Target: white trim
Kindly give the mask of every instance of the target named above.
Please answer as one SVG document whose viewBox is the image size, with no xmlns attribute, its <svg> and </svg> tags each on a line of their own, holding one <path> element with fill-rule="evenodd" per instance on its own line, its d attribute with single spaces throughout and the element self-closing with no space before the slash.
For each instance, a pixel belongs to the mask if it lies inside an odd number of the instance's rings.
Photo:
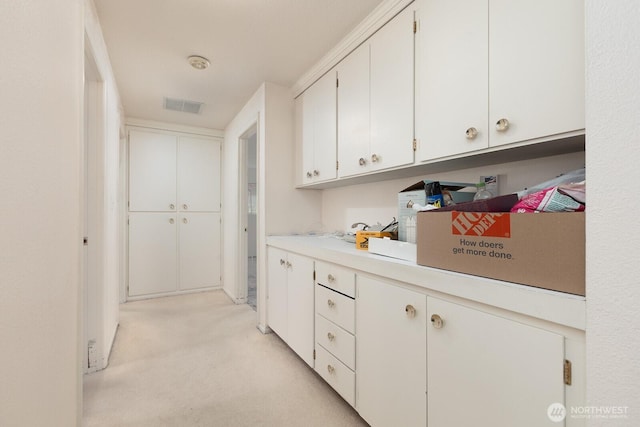
<svg viewBox="0 0 640 427">
<path fill-rule="evenodd" d="M 377 7 L 354 29 L 346 36 L 332 49 L 315 64 L 312 68 L 300 77 L 292 87 L 294 98 L 298 96 L 311 85 L 331 69 L 396 15 L 415 0 L 385 0 Z"/>
<path fill-rule="evenodd" d="M 224 138 L 224 131 L 216 129 L 189 126 L 162 122 L 150 120 L 126 117 L 125 126 L 148 128 L 160 130 L 164 130 L 199 135 Z"/>
</svg>

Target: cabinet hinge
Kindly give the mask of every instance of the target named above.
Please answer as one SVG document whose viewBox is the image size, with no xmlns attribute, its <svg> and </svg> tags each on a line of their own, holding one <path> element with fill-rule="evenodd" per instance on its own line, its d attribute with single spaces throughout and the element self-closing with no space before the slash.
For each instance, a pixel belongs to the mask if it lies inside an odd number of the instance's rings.
<svg viewBox="0 0 640 427">
<path fill-rule="evenodd" d="M 417 139 L 414 138 L 413 141 L 412 145 L 414 153 L 416 150 L 417 152 Z"/>
<path fill-rule="evenodd" d="M 128 208 L 130 208 L 130 201 L 128 201 L 127 204 Z"/>
<path fill-rule="evenodd" d="M 417 21 L 414 20 L 413 23 L 413 33 L 416 34 L 417 32 Z"/>
<path fill-rule="evenodd" d="M 313 279 L 315 282 L 316 278 L 316 272 L 314 269 L 313 274 Z"/>
<path fill-rule="evenodd" d="M 336 86 L 338 89 L 339 85 L 339 80 L 340 79 L 336 78 Z"/>
<path fill-rule="evenodd" d="M 339 161 L 336 161 L 336 170 L 339 170 Z"/>
<path fill-rule="evenodd" d="M 564 384 L 567 385 L 571 385 L 572 383 L 572 365 L 570 361 L 568 360 L 564 360 L 564 367 L 563 371 L 564 375 Z"/>
<path fill-rule="evenodd" d="M 313 355 L 313 359 L 316 360 L 316 351 L 314 348 Z"/>
</svg>

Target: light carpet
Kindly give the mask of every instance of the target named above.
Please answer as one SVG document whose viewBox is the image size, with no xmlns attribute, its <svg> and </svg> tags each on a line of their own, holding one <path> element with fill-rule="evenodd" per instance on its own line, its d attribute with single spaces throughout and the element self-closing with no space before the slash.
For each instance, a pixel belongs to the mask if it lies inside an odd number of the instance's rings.
<svg viewBox="0 0 640 427">
<path fill-rule="evenodd" d="M 313 427 L 368 426 L 354 410 L 342 399 L 275 334 L 263 335 L 256 327 L 256 313 L 247 305 L 234 305 L 222 291 L 200 293 L 132 302 L 121 306 L 119 327 L 109 365 L 105 370 L 84 376 L 84 391 L 83 426 L 129 426 L 133 427 L 188 426 L 234 427 L 253 426 L 296 426 Z"/>
</svg>

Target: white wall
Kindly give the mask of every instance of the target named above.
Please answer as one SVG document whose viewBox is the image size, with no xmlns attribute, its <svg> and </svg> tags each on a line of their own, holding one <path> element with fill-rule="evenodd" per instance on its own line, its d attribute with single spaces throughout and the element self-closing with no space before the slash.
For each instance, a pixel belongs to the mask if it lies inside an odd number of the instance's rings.
<svg viewBox="0 0 640 427">
<path fill-rule="evenodd" d="M 96 153 L 98 177 L 96 181 L 90 185 L 92 192 L 100 197 L 96 204 L 99 211 L 95 214 L 99 219 L 95 239 L 90 236 L 89 244 L 93 246 L 99 257 L 94 264 L 99 266 L 97 277 L 92 277 L 87 309 L 87 340 L 95 340 L 98 361 L 97 370 L 106 367 L 118 324 L 121 258 L 120 253 L 123 246 L 120 230 L 123 225 L 120 214 L 123 207 L 120 202 L 120 136 L 122 125 L 121 109 L 119 96 L 96 11 L 92 1 L 87 0 L 85 9 L 84 20 L 87 44 L 84 49 L 91 54 L 102 82 L 101 87 L 102 112 L 104 124 L 101 128 L 101 143 L 97 143 L 100 151 Z M 87 343 L 83 344 L 85 352 Z"/>
<path fill-rule="evenodd" d="M 83 3 L 76 0 L 52 2 L 0 2 L 0 49 L 3 58 L 0 73 L 0 191 L 3 201 L 0 205 L 0 283 L 0 425 L 7 427 L 36 426 L 80 426 L 81 400 L 80 320 L 81 316 L 80 288 L 81 220 L 82 99 L 83 85 Z"/>
<path fill-rule="evenodd" d="M 636 188 L 640 180 L 640 81 L 638 77 L 640 68 L 640 3 L 634 0 L 586 0 L 587 90 L 587 172 L 589 183 L 587 220 L 586 284 L 587 300 L 587 399 L 589 406 L 628 406 L 628 418 L 620 420 L 592 419 L 587 425 L 637 426 L 640 422 L 640 262 L 640 226 L 638 220 L 640 204 Z"/>
<path fill-rule="evenodd" d="M 296 190 L 294 184 L 295 149 L 294 144 L 294 102 L 291 90 L 271 83 L 264 83 L 225 129 L 223 172 L 224 200 L 223 204 L 224 226 L 223 235 L 225 260 L 223 270 L 225 292 L 235 301 L 239 301 L 239 287 L 247 285 L 241 269 L 242 258 L 246 256 L 238 244 L 241 238 L 239 232 L 244 220 L 239 217 L 238 201 L 240 175 L 247 171 L 238 171 L 240 149 L 238 140 L 257 122 L 257 199 L 258 212 L 257 243 L 258 275 L 257 279 L 258 325 L 264 332 L 266 325 L 266 255 L 265 236 L 272 234 L 308 232 L 320 224 L 320 193 L 316 191 Z"/>
<path fill-rule="evenodd" d="M 555 177 L 562 173 L 584 167 L 585 163 L 584 152 L 580 152 L 549 157 L 459 170 L 435 174 L 419 175 L 415 177 L 342 187 L 323 191 L 322 200 L 322 211 L 323 229 L 327 232 L 348 231 L 353 223 L 360 221 L 370 224 L 381 223 L 385 225 L 398 216 L 397 193 L 403 189 L 423 179 L 431 179 L 447 181 L 476 183 L 481 175 L 501 175 L 500 192 L 506 194 L 520 190 Z"/>
</svg>

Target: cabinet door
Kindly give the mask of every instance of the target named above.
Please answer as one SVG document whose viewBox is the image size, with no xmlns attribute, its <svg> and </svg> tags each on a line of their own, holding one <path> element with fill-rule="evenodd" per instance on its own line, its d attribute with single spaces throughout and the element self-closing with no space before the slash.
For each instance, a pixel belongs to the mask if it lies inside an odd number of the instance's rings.
<svg viewBox="0 0 640 427">
<path fill-rule="evenodd" d="M 177 242 L 176 213 L 129 213 L 129 296 L 137 296 L 171 292 L 175 291 L 177 287 L 177 262 L 176 258 Z"/>
<path fill-rule="evenodd" d="M 267 320 L 268 326 L 286 342 L 287 340 L 287 319 L 288 315 L 287 310 L 287 253 L 278 249 L 269 247 L 267 253 Z"/>
<path fill-rule="evenodd" d="M 337 151 L 337 103 L 336 72 L 331 70 L 304 92 L 302 101 L 303 129 L 303 183 L 318 182 L 335 179 L 337 175 L 336 167 Z"/>
<path fill-rule="evenodd" d="M 381 281 L 357 275 L 356 320 L 356 403 L 358 412 L 372 426 L 417 426 L 424 427 L 426 423 L 426 331 L 427 315 L 425 295 L 398 287 Z"/>
<path fill-rule="evenodd" d="M 314 264 L 311 259 L 294 254 L 288 253 L 287 298 L 287 344 L 309 365 L 313 368 L 314 332 L 314 282 L 313 278 Z"/>
<path fill-rule="evenodd" d="M 563 425 L 551 421 L 547 414 L 548 407 L 554 403 L 564 403 L 563 363 L 564 357 L 564 340 L 562 336 L 483 312 L 429 297 L 427 316 L 440 316 L 444 323 L 440 329 L 431 324 L 428 328 L 428 427 L 441 427 L 483 425 L 498 427 L 533 427 Z"/>
<path fill-rule="evenodd" d="M 410 164 L 414 161 L 413 141 L 414 89 L 414 36 L 413 29 L 414 13 L 413 8 L 408 7 L 370 38 L 370 109 L 371 119 L 369 160 L 373 170 L 385 169 Z"/>
<path fill-rule="evenodd" d="M 221 274 L 220 213 L 183 213 L 178 213 L 179 235 L 179 290 L 185 290 L 219 286 Z"/>
<path fill-rule="evenodd" d="M 176 136 L 144 131 L 130 130 L 129 135 L 129 211 L 175 211 L 176 199 Z"/>
<path fill-rule="evenodd" d="M 364 43 L 342 61 L 337 67 L 338 73 L 338 145 L 339 177 L 355 175 L 369 171 L 370 114 L 369 109 L 370 104 L 369 67 L 369 43 Z"/>
<path fill-rule="evenodd" d="M 506 0 L 489 0 L 489 37 L 490 103 L 489 125 L 491 130 L 490 145 L 496 146 L 585 128 L 584 90 L 584 2 L 580 0 L 541 0 L 525 2 Z M 507 119 L 510 125 L 504 132 L 496 131 L 496 122 L 501 119 Z"/>
<path fill-rule="evenodd" d="M 418 29 L 416 35 L 416 101 L 415 130 L 418 147 L 417 160 L 422 161 L 429 160 L 487 148 L 489 139 L 488 124 L 488 45 L 487 41 L 488 25 L 488 0 L 418 0 L 416 14 Z M 477 133 L 474 137 L 473 128 Z"/>
<path fill-rule="evenodd" d="M 216 140 L 181 136 L 178 143 L 178 159 L 177 163 L 178 179 L 179 210 L 188 211 L 220 211 L 220 190 L 221 186 L 220 175 L 220 167 L 221 147 L 220 142 Z"/>
</svg>

